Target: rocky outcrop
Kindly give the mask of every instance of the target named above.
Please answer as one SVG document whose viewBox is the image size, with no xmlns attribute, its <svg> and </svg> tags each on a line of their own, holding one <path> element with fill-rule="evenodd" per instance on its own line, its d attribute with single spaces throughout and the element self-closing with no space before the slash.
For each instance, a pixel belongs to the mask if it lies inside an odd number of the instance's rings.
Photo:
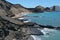
<svg viewBox="0 0 60 40">
<path fill-rule="evenodd" d="M 34 23 L 31 23 L 31 25 L 27 23 L 23 23 L 22 25 L 21 24 L 15 24 L 15 23 L 13 23 L 5 19 L 4 19 L 0 16 L 0 34 L 1 36 L 0 36 L 0 40 L 13 40 L 13 39 L 16 39 L 16 40 L 27 40 L 27 38 L 29 38 L 30 35 L 41 35 L 43 33 L 39 34 L 37 33 L 37 34 L 32 33 L 31 30 L 33 30 L 33 29 L 31 29 L 30 27 L 33 27 L 33 25 L 35 25 Z M 12 21 L 14 21 L 13 19 Z M 30 25 L 30 26 L 29 25 Z M 29 27 L 28 26 L 29 26 Z M 3 33 L 3 34 L 2 34 Z"/>
<path fill-rule="evenodd" d="M 34 12 L 39 13 L 37 12 L 41 13 L 39 12 L 44 12 L 44 7 L 42 6 L 37 6 L 34 8 L 26 8 L 32 12 Z"/>
<path fill-rule="evenodd" d="M 3 9 L 7 10 L 11 9 L 9 8 L 14 4 L 12 4 L 5 0 L 0 0 L 0 5 Z"/>
<path fill-rule="evenodd" d="M 13 4 L 5 0 L 0 0 L 0 9 L 2 10 L 0 10 L 3 15 L 3 9 L 5 14 L 6 12 L 6 16 L 12 17 L 20 14 L 21 15 L 20 13 L 23 12 L 29 12 L 29 10 L 25 9 L 26 8 L 18 4 Z"/>
<path fill-rule="evenodd" d="M 13 17 L 17 18 L 23 16 L 24 13 L 29 13 L 30 11 L 26 9 L 22 6 L 18 4 L 14 5 L 13 5 L 10 10 L 14 15 L 15 13 L 15 16 Z M 23 14 L 22 15 L 22 13 L 23 13 Z"/>
<path fill-rule="evenodd" d="M 25 12 L 29 12 L 29 10 L 25 9 L 25 8 L 18 4 L 17 4 L 13 6 L 12 6 L 10 10 L 11 11 L 14 13 L 18 13 Z"/>
<path fill-rule="evenodd" d="M 48 7 L 47 6 L 44 10 L 44 11 L 51 12 L 53 12 L 51 11 L 53 10 Z"/>
<path fill-rule="evenodd" d="M 44 7 L 42 6 L 39 6 L 35 7 L 34 13 L 35 12 L 44 12 Z"/>
<path fill-rule="evenodd" d="M 0 15 L 2 12 L 2 14 L 10 17 L 15 15 L 13 13 L 9 11 L 11 7 L 13 4 L 10 3 L 5 0 L 0 0 Z"/>
<path fill-rule="evenodd" d="M 60 11 L 60 6 L 53 6 L 53 9 L 51 10 L 56 11 Z"/>
</svg>

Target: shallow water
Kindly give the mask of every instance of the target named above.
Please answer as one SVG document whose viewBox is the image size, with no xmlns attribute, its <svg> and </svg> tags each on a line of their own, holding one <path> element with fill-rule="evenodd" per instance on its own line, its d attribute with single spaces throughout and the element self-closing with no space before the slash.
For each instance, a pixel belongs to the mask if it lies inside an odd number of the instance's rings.
<svg viewBox="0 0 60 40">
<path fill-rule="evenodd" d="M 60 12 L 47 12 L 43 13 L 35 13 L 27 15 L 28 16 L 30 16 L 25 18 L 32 20 L 30 21 L 35 22 L 39 24 L 45 25 L 49 25 L 56 26 L 54 27 L 60 26 Z M 46 32 L 50 33 L 42 36 L 34 36 L 35 38 L 35 40 L 60 40 L 60 31 L 56 30 L 53 30 L 52 28 L 52 32 L 50 28 L 49 31 L 47 29 L 43 29 L 44 30 L 41 32 L 45 33 L 43 32 L 47 33 Z M 46 30 L 48 31 L 45 31 Z"/>
</svg>

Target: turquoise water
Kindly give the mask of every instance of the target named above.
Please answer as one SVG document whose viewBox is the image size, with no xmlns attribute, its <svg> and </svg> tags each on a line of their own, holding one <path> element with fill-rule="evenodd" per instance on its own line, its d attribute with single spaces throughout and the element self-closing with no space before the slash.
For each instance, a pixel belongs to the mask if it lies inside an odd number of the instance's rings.
<svg viewBox="0 0 60 40">
<path fill-rule="evenodd" d="M 29 19 L 33 22 L 35 22 L 39 24 L 45 25 L 49 25 L 56 26 L 54 27 L 60 26 L 60 12 L 47 12 L 43 13 L 35 13 L 27 15 L 28 16 L 30 16 L 26 18 Z M 36 40 L 60 40 L 60 31 L 56 30 L 52 31 L 54 30 L 48 32 L 51 33 L 49 35 L 39 36 L 35 37 L 38 38 Z M 40 39 L 40 38 L 41 38 L 42 39 Z"/>
<path fill-rule="evenodd" d="M 27 16 L 31 16 L 29 17 L 27 18 L 30 19 L 34 22 L 38 23 L 39 24 L 46 25 L 59 26 L 60 26 L 60 12 L 48 12 L 44 13 L 37 13 L 33 14 L 35 13 L 27 15 Z"/>
</svg>

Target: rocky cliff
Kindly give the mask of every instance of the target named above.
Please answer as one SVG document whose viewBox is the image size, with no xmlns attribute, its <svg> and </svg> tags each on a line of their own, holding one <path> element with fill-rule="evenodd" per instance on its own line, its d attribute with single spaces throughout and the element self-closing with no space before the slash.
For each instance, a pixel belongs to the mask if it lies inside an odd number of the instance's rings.
<svg viewBox="0 0 60 40">
<path fill-rule="evenodd" d="M 31 12 L 29 10 L 25 9 L 26 8 L 18 4 L 13 4 L 9 2 L 8 2 L 5 0 L 0 0 L 0 12 L 2 13 L 6 13 L 6 16 L 13 17 L 11 16 L 16 16 L 16 15 L 21 13 L 22 12 Z"/>
</svg>

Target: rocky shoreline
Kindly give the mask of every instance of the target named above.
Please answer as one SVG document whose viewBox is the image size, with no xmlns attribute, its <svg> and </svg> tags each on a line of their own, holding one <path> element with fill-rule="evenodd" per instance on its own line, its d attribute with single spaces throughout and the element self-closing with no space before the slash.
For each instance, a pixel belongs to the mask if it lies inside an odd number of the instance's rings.
<svg viewBox="0 0 60 40">
<path fill-rule="evenodd" d="M 23 25 L 17 24 L 16 24 L 5 19 L 3 19 L 0 15 L 0 33 L 1 37 L 0 35 L 0 40 L 31 40 L 28 38 L 31 38 L 30 34 L 31 35 L 44 35 L 41 31 L 37 30 L 37 28 L 41 29 L 46 28 L 53 29 L 60 30 L 60 27 L 47 26 L 37 24 L 37 23 L 30 22 L 26 23 L 21 24 Z M 12 21 L 13 21 L 13 20 L 12 19 Z"/>
<path fill-rule="evenodd" d="M 34 33 L 30 33 L 30 32 L 32 29 L 30 27 L 34 28 L 33 27 L 33 25 L 36 25 L 34 23 L 30 22 L 31 23 L 26 23 L 25 25 L 25 23 L 22 25 L 13 23 L 7 20 L 2 18 L 1 16 L 0 19 L 0 30 L 1 32 L 0 33 L 1 37 L 0 35 L 0 40 L 14 40 L 12 39 L 21 40 L 26 40 L 24 39 L 28 40 L 25 38 L 29 38 L 26 36 L 34 35 Z M 37 35 L 36 33 L 35 35 Z M 10 20 L 11 20 L 11 19 L 10 18 Z M 13 20 L 12 19 L 12 21 L 13 21 Z M 32 31 L 32 32 L 33 32 L 34 31 Z M 17 35 L 16 36 L 16 34 L 17 34 Z M 20 35 L 20 36 L 19 37 L 19 35 Z M 18 38 L 17 39 L 17 37 L 18 37 Z M 28 27 L 28 26 L 29 26 L 29 27 Z"/>
<path fill-rule="evenodd" d="M 0 0 L 0 40 L 32 40 L 34 39 L 30 36 L 33 35 L 45 35 L 39 30 L 36 29 L 40 28 L 38 29 L 48 28 L 58 30 L 60 30 L 60 27 L 55 27 L 48 25 L 47 26 L 38 24 L 33 22 L 29 22 L 25 23 L 21 21 L 18 20 L 18 17 L 20 17 L 26 13 L 28 13 L 28 14 L 32 12 L 41 12 L 39 13 L 46 11 L 48 12 L 55 11 L 55 7 L 54 5 L 53 10 L 50 10 L 50 8 L 45 8 L 41 6 L 37 6 L 36 8 L 26 8 L 21 5 L 17 4 L 13 4 L 5 0 Z"/>
</svg>

